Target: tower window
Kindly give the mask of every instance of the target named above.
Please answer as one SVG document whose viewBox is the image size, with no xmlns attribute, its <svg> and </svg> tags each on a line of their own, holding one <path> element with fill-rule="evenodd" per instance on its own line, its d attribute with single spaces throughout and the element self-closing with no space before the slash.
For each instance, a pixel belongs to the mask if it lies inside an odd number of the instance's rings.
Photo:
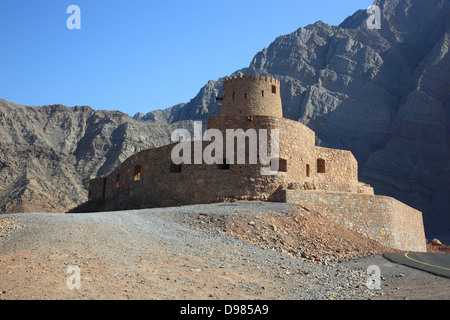
<svg viewBox="0 0 450 320">
<path fill-rule="evenodd" d="M 287 172 L 287 160 L 285 159 L 279 158 L 278 161 L 278 168 L 276 168 L 276 163 L 274 160 L 270 160 L 270 165 L 271 171 L 286 172 Z"/>
<path fill-rule="evenodd" d="M 235 92 L 233 92 L 232 97 L 232 99 L 235 99 Z"/>
<path fill-rule="evenodd" d="M 279 162 L 279 171 L 282 172 L 287 172 L 287 160 L 285 159 L 281 159 L 280 157 Z"/>
<path fill-rule="evenodd" d="M 272 85 L 272 93 L 275 94 L 277 93 L 276 86 L 274 85 Z"/>
<path fill-rule="evenodd" d="M 230 168 L 230 164 L 228 164 L 226 159 L 223 159 L 223 163 L 222 164 L 218 164 L 217 167 L 220 170 L 229 170 Z"/>
<path fill-rule="evenodd" d="M 107 178 L 104 178 L 103 181 L 103 187 L 102 194 L 102 198 L 104 201 L 106 194 L 106 188 Z"/>
<path fill-rule="evenodd" d="M 262 92 L 262 97 L 264 97 L 264 90 L 262 90 L 262 91 L 261 94 Z"/>
<path fill-rule="evenodd" d="M 178 164 L 171 163 L 170 170 L 170 172 L 175 173 L 180 173 L 181 171 L 181 164 L 177 165 Z"/>
<path fill-rule="evenodd" d="M 116 178 L 115 188 L 119 188 L 120 186 L 120 175 L 121 174 L 117 173 Z"/>
<path fill-rule="evenodd" d="M 246 100 L 247 98 L 247 93 L 244 93 L 244 96 Z"/>
<path fill-rule="evenodd" d="M 309 177 L 310 177 L 310 168 L 309 164 L 306 164 L 306 176 Z"/>
<path fill-rule="evenodd" d="M 317 159 L 317 172 L 320 173 L 326 173 L 325 160 L 323 159 Z"/>
<path fill-rule="evenodd" d="M 136 165 L 134 168 L 134 180 L 137 181 L 141 180 L 141 167 L 140 165 Z"/>
</svg>

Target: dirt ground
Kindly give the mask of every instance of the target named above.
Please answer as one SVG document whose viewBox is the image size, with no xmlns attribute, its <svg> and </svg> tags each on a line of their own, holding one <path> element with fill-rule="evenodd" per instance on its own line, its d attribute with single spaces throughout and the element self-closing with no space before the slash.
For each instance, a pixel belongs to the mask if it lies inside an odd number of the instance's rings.
<svg viewBox="0 0 450 320">
<path fill-rule="evenodd" d="M 234 214 L 200 214 L 191 224 L 201 229 L 227 234 L 241 240 L 262 246 L 298 258 L 302 258 L 321 263 L 327 263 L 332 261 L 339 262 L 374 254 L 381 254 L 387 252 L 397 252 L 399 251 L 385 246 L 378 242 L 371 240 L 344 226 L 335 223 L 324 216 L 319 212 L 313 211 L 300 207 L 294 207 L 283 213 L 275 213 L 259 214 L 252 212 L 234 212 Z"/>
<path fill-rule="evenodd" d="M 392 250 L 329 221 L 319 213 L 308 211 L 303 208 L 277 205 L 244 204 L 231 207 L 216 205 L 140 210 L 124 212 L 81 214 L 6 214 L 0 221 L 0 299 L 13 300 L 84 300 L 127 300 L 131 299 L 180 300 L 289 300 L 445 299 L 450 299 L 450 280 L 389 262 L 380 255 Z M 366 268 L 374 263 L 382 268 L 382 289 L 370 291 L 366 285 Z M 447 253 L 448 248 L 435 242 L 429 248 Z M 80 269 L 80 288 L 76 288 L 76 270 L 70 266 Z"/>
</svg>

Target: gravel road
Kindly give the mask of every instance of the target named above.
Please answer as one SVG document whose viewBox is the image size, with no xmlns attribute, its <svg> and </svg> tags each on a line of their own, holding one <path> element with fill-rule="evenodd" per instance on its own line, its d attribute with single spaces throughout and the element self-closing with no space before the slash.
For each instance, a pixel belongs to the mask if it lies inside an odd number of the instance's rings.
<svg viewBox="0 0 450 320">
<path fill-rule="evenodd" d="M 450 280 L 390 262 L 380 255 L 374 255 L 351 261 L 322 264 L 290 256 L 219 233 L 202 231 L 186 223 L 201 214 L 222 214 L 237 210 L 262 214 L 289 210 L 290 205 L 282 203 L 237 202 L 233 203 L 202 205 L 101 213 L 67 214 L 34 213 L 1 215 L 4 226 L 0 232 L 0 299 L 228 299 L 250 300 L 259 299 L 298 299 L 302 300 L 345 299 L 450 299 Z M 381 289 L 369 289 L 366 284 L 367 278 L 367 268 L 371 265 L 379 266 L 381 273 Z M 76 273 L 72 270 L 80 270 L 80 288 L 73 288 Z M 71 265 L 80 269 L 70 269 Z"/>
</svg>

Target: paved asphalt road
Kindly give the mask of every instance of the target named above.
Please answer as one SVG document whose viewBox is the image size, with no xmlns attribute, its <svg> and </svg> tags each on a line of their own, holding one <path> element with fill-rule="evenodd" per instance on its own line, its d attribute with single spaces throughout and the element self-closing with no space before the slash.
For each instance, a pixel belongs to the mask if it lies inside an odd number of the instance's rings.
<svg viewBox="0 0 450 320">
<path fill-rule="evenodd" d="M 419 253 L 407 252 L 405 253 L 385 253 L 384 257 L 393 262 L 397 263 L 418 269 L 429 272 L 433 274 L 445 277 L 450 278 L 450 254 L 430 253 Z"/>
</svg>

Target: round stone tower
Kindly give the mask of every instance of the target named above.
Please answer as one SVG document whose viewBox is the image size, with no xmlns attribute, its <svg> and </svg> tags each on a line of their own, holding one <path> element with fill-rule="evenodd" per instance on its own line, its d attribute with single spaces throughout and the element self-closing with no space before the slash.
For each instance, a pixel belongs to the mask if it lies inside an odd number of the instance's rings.
<svg viewBox="0 0 450 320">
<path fill-rule="evenodd" d="M 220 114 L 222 116 L 231 116 L 235 115 L 246 116 L 270 116 L 278 118 L 283 117 L 280 93 L 280 81 L 273 78 L 262 76 L 240 76 L 238 77 L 231 77 L 224 80 L 223 85 L 223 97 Z"/>
</svg>

